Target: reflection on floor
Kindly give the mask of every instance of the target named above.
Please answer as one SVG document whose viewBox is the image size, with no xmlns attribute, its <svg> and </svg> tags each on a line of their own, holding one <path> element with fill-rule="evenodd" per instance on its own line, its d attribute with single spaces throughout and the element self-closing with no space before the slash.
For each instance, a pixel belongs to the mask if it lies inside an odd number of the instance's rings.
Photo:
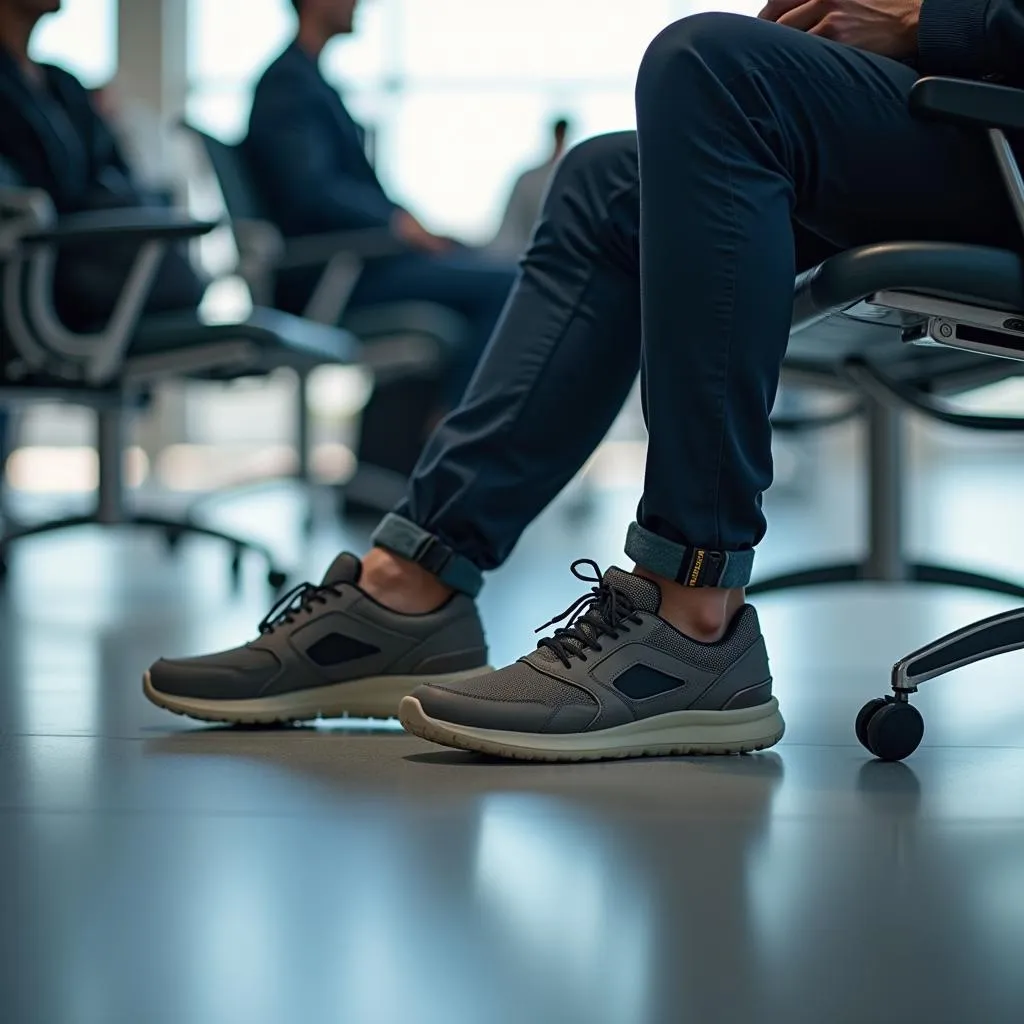
<svg viewBox="0 0 1024 1024">
<path fill-rule="evenodd" d="M 109 540 L 86 534 L 25 546 L 0 607 L 0 1018 L 13 1024 L 264 1024 L 342 1020 L 345 1024 L 799 1022 L 810 1024 L 991 1024 L 1024 1020 L 1024 699 L 1020 656 L 1005 657 L 932 684 L 918 699 L 929 728 L 923 748 L 905 766 L 871 763 L 852 737 L 852 717 L 866 698 L 884 693 L 892 660 L 949 628 L 1003 608 L 1001 599 L 937 589 L 842 589 L 776 595 L 759 603 L 790 732 L 778 750 L 754 757 L 578 766 L 506 765 L 414 742 L 386 723 L 334 723 L 280 732 L 202 728 L 159 712 L 141 699 L 138 674 L 154 655 L 209 650 L 245 639 L 269 604 L 256 565 L 237 599 L 228 595 L 224 552 L 198 542 L 170 560 L 151 540 Z M 931 458 L 917 471 L 911 533 L 920 552 L 1019 576 L 1024 568 L 1017 455 Z M 616 493 L 581 524 L 556 507 L 530 533 L 482 598 L 495 656 L 499 662 L 526 652 L 538 625 L 578 595 L 566 563 L 576 555 L 621 562 L 621 536 L 632 498 Z M 845 456 L 823 448 L 807 492 L 769 497 L 772 528 L 759 568 L 764 573 L 855 552 L 861 512 Z M 224 521 L 265 535 L 316 575 L 340 543 L 361 547 L 366 538 L 324 527 L 300 553 L 297 504 L 285 494 L 223 509 Z"/>
</svg>

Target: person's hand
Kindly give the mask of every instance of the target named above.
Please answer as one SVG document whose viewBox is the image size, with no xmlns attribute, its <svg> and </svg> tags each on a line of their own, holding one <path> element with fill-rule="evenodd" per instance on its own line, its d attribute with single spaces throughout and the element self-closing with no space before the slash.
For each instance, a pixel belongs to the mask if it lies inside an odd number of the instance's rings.
<svg viewBox="0 0 1024 1024">
<path fill-rule="evenodd" d="M 414 249 L 424 252 L 435 254 L 441 254 L 449 251 L 454 247 L 451 240 L 435 235 L 428 230 L 411 214 L 404 210 L 397 210 L 392 220 L 392 231 L 396 237 Z"/>
<path fill-rule="evenodd" d="M 913 56 L 917 49 L 917 34 L 922 0 L 769 0 L 758 17 L 881 55 L 899 59 Z"/>
</svg>

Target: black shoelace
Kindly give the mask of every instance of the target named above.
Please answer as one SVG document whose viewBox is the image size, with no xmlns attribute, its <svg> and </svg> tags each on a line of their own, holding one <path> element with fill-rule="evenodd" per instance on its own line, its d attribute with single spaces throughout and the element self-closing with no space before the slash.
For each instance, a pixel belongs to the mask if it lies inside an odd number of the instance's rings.
<svg viewBox="0 0 1024 1024">
<path fill-rule="evenodd" d="M 538 648 L 550 649 L 566 667 L 570 667 L 573 656 L 586 662 L 588 649 L 600 653 L 602 636 L 618 639 L 621 633 L 629 632 L 631 624 L 643 624 L 632 599 L 627 593 L 608 582 L 597 563 L 589 559 L 579 559 L 570 566 L 573 573 L 580 581 L 596 583 L 589 594 L 583 595 L 561 614 L 538 628 L 537 632 L 568 618 L 568 624 L 555 630 L 554 636 L 538 641 Z M 577 570 L 580 565 L 593 568 L 595 576 L 586 576 Z"/>
<path fill-rule="evenodd" d="M 267 635 L 282 626 L 292 624 L 300 614 L 308 613 L 317 605 L 326 605 L 328 596 L 340 596 L 341 592 L 336 585 L 303 583 L 281 597 L 259 625 L 259 635 Z"/>
</svg>

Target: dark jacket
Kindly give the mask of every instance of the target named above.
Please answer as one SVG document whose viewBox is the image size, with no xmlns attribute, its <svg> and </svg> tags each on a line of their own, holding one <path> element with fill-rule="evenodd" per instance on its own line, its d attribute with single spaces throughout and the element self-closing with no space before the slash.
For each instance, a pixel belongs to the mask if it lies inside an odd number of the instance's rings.
<svg viewBox="0 0 1024 1024">
<path fill-rule="evenodd" d="M 93 106 L 87 91 L 74 76 L 55 66 L 43 66 L 43 83 L 38 86 L 28 83 L 16 61 L 0 47 L 0 159 L 12 169 L 22 185 L 47 192 L 59 216 L 95 210 L 156 205 L 138 185 L 111 132 Z M 55 297 L 60 315 L 74 329 L 90 329 L 104 322 L 114 307 L 138 249 L 137 244 L 107 246 L 82 246 L 62 252 L 58 261 Z M 180 251 L 170 250 L 161 267 L 147 307 L 149 311 L 194 309 L 202 298 L 203 286 Z"/>
<path fill-rule="evenodd" d="M 292 44 L 265 72 L 256 87 L 247 136 L 243 146 L 254 184 L 265 204 L 268 215 L 285 235 L 291 236 L 321 232 L 387 226 L 396 208 L 385 192 L 364 151 L 364 133 L 349 114 L 339 93 L 322 77 L 317 62 L 296 44 Z"/>
<path fill-rule="evenodd" d="M 918 39 L 919 51 L 918 68 L 922 74 L 974 78 L 996 77 L 1009 84 L 1024 86 L 1024 0 L 924 0 L 921 12 Z"/>
<path fill-rule="evenodd" d="M 43 66 L 44 84 L 38 88 L 26 82 L 17 64 L 7 52 L 0 48 L 0 155 L 17 171 L 26 185 L 47 191 L 59 213 L 66 214 L 96 208 L 101 195 L 110 196 L 112 203 L 131 201 L 139 191 L 111 132 L 94 110 L 87 92 L 74 76 L 55 66 Z"/>
</svg>

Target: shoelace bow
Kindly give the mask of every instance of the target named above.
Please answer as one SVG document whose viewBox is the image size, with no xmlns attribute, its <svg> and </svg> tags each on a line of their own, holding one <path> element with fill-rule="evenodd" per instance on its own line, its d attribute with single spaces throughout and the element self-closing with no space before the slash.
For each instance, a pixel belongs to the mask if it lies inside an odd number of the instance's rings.
<svg viewBox="0 0 1024 1024">
<path fill-rule="evenodd" d="M 579 580 L 596 584 L 589 593 L 582 596 L 561 614 L 538 628 L 537 633 L 568 618 L 566 626 L 558 627 L 553 636 L 539 640 L 537 647 L 550 649 L 566 667 L 570 667 L 573 656 L 587 661 L 586 650 L 601 651 L 600 639 L 605 635 L 617 640 L 621 632 L 629 632 L 629 623 L 642 624 L 635 603 L 627 593 L 608 582 L 597 563 L 589 559 L 580 559 L 572 563 L 571 570 Z M 577 569 L 581 566 L 592 568 L 595 576 L 585 576 Z"/>
<path fill-rule="evenodd" d="M 266 635 L 283 626 L 293 623 L 298 615 L 311 611 L 316 604 L 325 605 L 329 596 L 340 596 L 340 591 L 337 585 L 304 583 L 299 585 L 279 599 L 259 625 L 259 635 Z"/>
</svg>

